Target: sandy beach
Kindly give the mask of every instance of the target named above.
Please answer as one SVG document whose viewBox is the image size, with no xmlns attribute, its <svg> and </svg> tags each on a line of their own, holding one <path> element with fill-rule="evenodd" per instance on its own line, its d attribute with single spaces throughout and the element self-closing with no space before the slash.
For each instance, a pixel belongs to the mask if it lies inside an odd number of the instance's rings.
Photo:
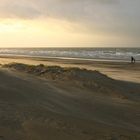
<svg viewBox="0 0 140 140">
<path fill-rule="evenodd" d="M 98 61 L 67 59 L 45 58 L 14 57 L 0 57 L 0 65 L 1 63 L 0 72 L 0 140 L 139 140 L 140 138 L 140 63 L 132 64 L 128 62 Z"/>
</svg>

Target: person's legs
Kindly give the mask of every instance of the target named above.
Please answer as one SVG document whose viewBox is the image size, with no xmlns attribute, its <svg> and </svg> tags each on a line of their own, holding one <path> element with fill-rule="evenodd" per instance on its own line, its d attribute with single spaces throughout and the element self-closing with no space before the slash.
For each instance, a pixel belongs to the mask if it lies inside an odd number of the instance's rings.
<svg viewBox="0 0 140 140">
<path fill-rule="evenodd" d="M 133 57 L 131 57 L 131 63 L 133 63 Z"/>
<path fill-rule="evenodd" d="M 134 62 L 135 64 L 135 60 L 134 58 Z"/>
</svg>

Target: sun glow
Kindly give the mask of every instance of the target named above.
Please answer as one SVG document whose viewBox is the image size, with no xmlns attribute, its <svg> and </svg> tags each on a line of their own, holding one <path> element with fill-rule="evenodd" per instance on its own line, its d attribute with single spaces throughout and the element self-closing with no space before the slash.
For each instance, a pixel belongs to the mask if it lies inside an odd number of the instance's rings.
<svg viewBox="0 0 140 140">
<path fill-rule="evenodd" d="M 11 21 L 13 22 L 9 21 L 5 20 L 7 21 L 2 21 L 0 24 L 0 33 L 14 32 L 20 31 L 24 29 L 25 27 L 25 25 L 19 22 L 15 22 Z"/>
<path fill-rule="evenodd" d="M 24 33 L 24 34 L 28 35 L 29 33 L 33 33 L 39 31 L 40 29 L 39 25 L 36 24 L 36 21 L 25 20 L 15 19 L 8 19 L 4 20 L 0 20 L 0 33 L 3 34 L 12 34 L 12 32 L 14 36 L 17 32 L 19 35 L 20 35 Z"/>
<path fill-rule="evenodd" d="M 13 25 L 9 24 L 0 24 L 0 32 L 13 32 L 21 30 L 23 27 L 21 24 L 11 24 Z"/>
<path fill-rule="evenodd" d="M 96 42 L 98 42 L 102 39 L 102 35 L 93 35 L 89 33 L 86 33 L 82 27 L 83 26 L 78 25 L 75 23 L 71 23 L 67 21 L 58 19 L 48 18 L 49 19 L 29 20 L 14 19 L 4 20 L 0 20 L 0 39 L 1 37 L 0 43 L 0 47 L 49 47 L 82 47 L 86 46 L 91 47 L 94 41 L 97 47 Z M 96 32 L 96 30 L 93 31 Z"/>
</svg>

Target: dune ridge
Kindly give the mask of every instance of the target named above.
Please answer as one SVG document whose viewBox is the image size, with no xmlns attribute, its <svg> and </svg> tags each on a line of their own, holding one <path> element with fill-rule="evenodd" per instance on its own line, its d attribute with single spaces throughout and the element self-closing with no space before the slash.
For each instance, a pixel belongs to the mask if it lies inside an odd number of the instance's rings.
<svg viewBox="0 0 140 140">
<path fill-rule="evenodd" d="M 10 63 L 12 64 L 7 64 L 3 66 L 6 67 L 14 69 L 21 72 L 25 72 L 30 74 L 42 77 L 46 79 L 53 80 L 60 82 L 61 81 L 69 83 L 73 82 L 73 83 L 82 88 L 86 88 L 89 90 L 93 90 L 97 92 L 95 93 L 104 94 L 102 93 L 106 94 L 106 96 L 123 99 L 127 99 L 128 97 L 124 94 L 123 93 L 123 89 L 120 88 L 120 85 L 118 85 L 117 81 L 116 81 L 109 77 L 95 70 L 95 71 L 84 69 L 76 68 L 72 68 L 56 66 L 46 66 L 42 64 L 38 65 L 30 65 L 19 63 Z"/>
</svg>

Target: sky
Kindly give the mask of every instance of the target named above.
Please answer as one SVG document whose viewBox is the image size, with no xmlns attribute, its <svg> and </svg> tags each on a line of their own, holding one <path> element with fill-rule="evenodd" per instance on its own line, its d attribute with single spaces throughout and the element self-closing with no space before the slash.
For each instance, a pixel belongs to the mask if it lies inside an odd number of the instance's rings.
<svg viewBox="0 0 140 140">
<path fill-rule="evenodd" d="M 1 0 L 0 3 L 0 48 L 19 47 L 140 47 L 140 0 Z"/>
</svg>

